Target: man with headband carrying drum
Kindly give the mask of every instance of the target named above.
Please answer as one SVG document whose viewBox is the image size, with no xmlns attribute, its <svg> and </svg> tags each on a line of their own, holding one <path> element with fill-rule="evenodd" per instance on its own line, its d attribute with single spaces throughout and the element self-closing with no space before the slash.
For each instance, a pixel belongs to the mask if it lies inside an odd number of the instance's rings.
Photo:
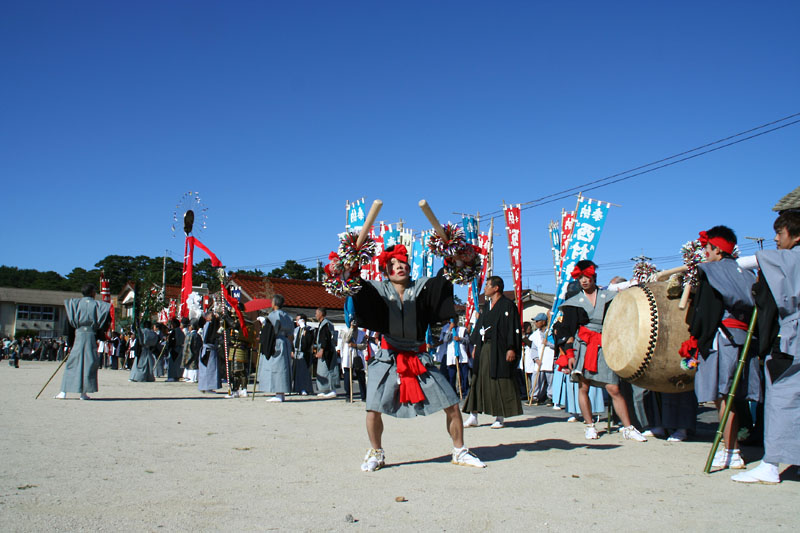
<svg viewBox="0 0 800 533">
<path fill-rule="evenodd" d="M 598 439 L 598 434 L 593 422 L 589 391 L 590 386 L 604 387 L 612 399 L 615 410 L 623 425 L 621 432 L 625 439 L 643 442 L 647 440 L 631 423 L 627 404 L 619 389 L 620 378 L 607 366 L 602 351 L 602 327 L 607 307 L 616 293 L 608 290 L 602 290 L 597 287 L 596 264 L 589 260 L 582 260 L 577 263 L 570 276 L 580 282 L 581 292 L 565 301 L 561 306 L 562 316 L 559 328 L 559 336 L 568 336 L 566 353 L 562 355 L 558 363 L 561 368 L 569 368 L 572 373 L 572 379 L 580 384 L 579 393 L 579 403 L 585 424 L 585 435 L 587 439 Z"/>
<path fill-rule="evenodd" d="M 756 279 L 754 274 L 738 265 L 733 255 L 737 240 L 734 231 L 725 226 L 716 226 L 700 233 L 700 243 L 704 247 L 706 261 L 698 264 L 698 286 L 694 298 L 694 313 L 691 318 L 690 329 L 691 336 L 681 347 L 682 355 L 694 354 L 697 361 L 697 372 L 695 376 L 695 391 L 698 403 L 714 402 L 721 416 L 725 409 L 726 397 L 730 390 L 739 357 L 747 335 L 748 324 L 753 310 L 753 299 L 751 289 Z M 745 464 L 738 447 L 738 423 L 735 412 L 731 410 L 723 435 L 725 449 L 719 450 L 713 459 L 712 468 L 744 468 Z M 761 383 L 757 358 L 750 358 L 742 377 L 748 400 L 761 401 Z"/>
</svg>

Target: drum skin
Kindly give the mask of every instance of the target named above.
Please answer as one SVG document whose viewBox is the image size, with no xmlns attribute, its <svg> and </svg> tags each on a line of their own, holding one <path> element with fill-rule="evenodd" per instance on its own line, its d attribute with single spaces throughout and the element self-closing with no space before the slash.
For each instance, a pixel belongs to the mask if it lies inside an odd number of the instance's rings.
<svg viewBox="0 0 800 533">
<path fill-rule="evenodd" d="M 685 370 L 681 368 L 679 350 L 682 342 L 689 338 L 687 316 L 691 306 L 684 310 L 678 308 L 679 300 L 667 298 L 667 282 L 634 286 L 617 294 L 609 306 L 604 322 L 602 339 L 604 357 L 609 368 L 626 381 L 648 390 L 667 393 L 675 393 L 693 390 L 693 385 L 695 370 Z"/>
</svg>

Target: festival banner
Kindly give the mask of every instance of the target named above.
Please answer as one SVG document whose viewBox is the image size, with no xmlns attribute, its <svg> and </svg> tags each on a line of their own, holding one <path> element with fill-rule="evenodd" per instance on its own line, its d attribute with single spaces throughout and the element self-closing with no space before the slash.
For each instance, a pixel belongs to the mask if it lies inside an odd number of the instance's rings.
<svg viewBox="0 0 800 533">
<path fill-rule="evenodd" d="M 110 304 L 110 331 L 115 331 L 115 312 L 114 307 L 111 301 L 110 283 L 108 279 L 104 277 L 104 273 L 105 272 L 101 271 L 100 286 L 100 293 L 102 301 Z"/>
<path fill-rule="evenodd" d="M 421 277 L 423 273 L 422 255 L 422 243 L 418 240 L 413 240 L 411 248 L 411 262 L 410 267 L 411 271 L 410 275 L 412 280 L 416 280 Z"/>
<path fill-rule="evenodd" d="M 349 232 L 356 232 L 360 231 L 364 224 L 366 215 L 365 210 L 365 198 L 362 198 L 353 202 L 347 202 L 346 205 L 347 220 L 345 229 Z"/>
<path fill-rule="evenodd" d="M 381 236 L 383 239 L 384 250 L 397 244 L 399 244 L 400 232 L 397 230 L 393 230 L 391 224 L 385 225 L 381 222 Z"/>
<path fill-rule="evenodd" d="M 561 242 L 559 227 L 557 223 L 551 221 L 548 228 L 550 233 L 551 243 L 551 248 L 553 253 L 554 269 L 556 277 L 556 283 L 558 284 L 560 280 L 560 272 L 558 268 L 560 262 L 561 254 L 560 248 Z"/>
<path fill-rule="evenodd" d="M 514 285 L 515 297 L 520 316 L 520 320 L 522 320 L 522 308 L 521 253 L 521 244 L 520 233 L 521 229 L 520 220 L 520 204 L 515 207 L 510 207 L 504 206 L 504 212 L 511 259 L 512 275 Z"/>
<path fill-rule="evenodd" d="M 486 276 L 488 264 L 489 248 L 489 236 L 486 234 L 480 234 L 478 238 L 481 262 L 481 274 L 475 278 L 469 288 L 465 316 L 465 324 L 468 328 L 473 319 L 473 315 L 477 307 L 477 299 L 483 286 Z"/>
<path fill-rule="evenodd" d="M 423 275 L 426 277 L 433 277 L 434 273 L 434 260 L 435 256 L 431 253 L 428 247 L 428 243 L 432 232 L 428 231 L 423 232 L 421 237 L 423 250 Z"/>
<path fill-rule="evenodd" d="M 611 204 L 579 196 L 571 237 L 566 251 L 563 255 L 564 263 L 560 271 L 560 280 L 557 290 L 552 313 L 555 320 L 558 308 L 565 298 L 568 286 L 571 279 L 570 274 L 578 261 L 593 259 L 606 219 Z"/>
<path fill-rule="evenodd" d="M 562 281 L 561 274 L 565 258 L 570 242 L 575 221 L 575 212 L 566 212 L 562 210 L 561 229 L 560 257 L 558 264 L 559 279 L 559 283 Z"/>
</svg>

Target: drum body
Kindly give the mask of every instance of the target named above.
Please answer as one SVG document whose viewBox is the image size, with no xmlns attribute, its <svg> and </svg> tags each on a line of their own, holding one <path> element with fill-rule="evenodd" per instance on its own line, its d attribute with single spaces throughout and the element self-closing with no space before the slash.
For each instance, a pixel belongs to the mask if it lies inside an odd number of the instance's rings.
<svg viewBox="0 0 800 533">
<path fill-rule="evenodd" d="M 606 363 L 621 378 L 639 387 L 658 392 L 675 393 L 693 390 L 693 385 L 695 370 L 685 370 L 681 368 L 680 346 L 689 336 L 687 316 L 691 307 L 683 310 L 679 309 L 679 300 L 667 298 L 667 282 L 635 286 L 620 292 L 610 304 L 603 324 L 603 352 Z"/>
</svg>

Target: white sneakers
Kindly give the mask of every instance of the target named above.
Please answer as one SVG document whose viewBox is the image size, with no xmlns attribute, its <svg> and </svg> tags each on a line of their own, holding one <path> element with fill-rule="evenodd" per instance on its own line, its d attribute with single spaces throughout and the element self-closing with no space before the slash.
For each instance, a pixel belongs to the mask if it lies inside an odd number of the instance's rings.
<svg viewBox="0 0 800 533">
<path fill-rule="evenodd" d="M 54 395 L 54 399 L 66 399 L 66 393 L 62 391 L 63 392 L 59 392 L 55 397 Z"/>
<path fill-rule="evenodd" d="M 629 440 L 633 440 L 639 442 L 645 442 L 648 440 L 632 425 L 621 428 L 621 431 L 624 439 Z"/>
<path fill-rule="evenodd" d="M 80 396 L 80 400 L 91 400 L 91 397 L 84 393 L 83 392 Z"/>
<path fill-rule="evenodd" d="M 777 464 L 768 463 L 762 460 L 758 466 L 749 471 L 737 474 L 731 477 L 732 481 L 743 483 L 776 484 L 780 483 L 780 476 Z"/>
<path fill-rule="evenodd" d="M 374 449 L 370 448 L 367 453 L 361 466 L 361 470 L 365 472 L 373 472 L 385 466 L 385 454 L 383 449 Z"/>
<path fill-rule="evenodd" d="M 687 439 L 688 435 L 686 429 L 678 429 L 669 436 L 667 440 L 669 442 L 681 442 Z"/>
<path fill-rule="evenodd" d="M 722 449 L 715 453 L 712 463 L 712 468 L 725 469 L 723 468 L 742 469 L 746 468 L 745 462 L 741 456 L 739 449 L 730 450 Z"/>
<path fill-rule="evenodd" d="M 317 394 L 317 397 L 324 398 L 335 398 L 337 395 L 335 391 L 330 391 L 326 393 L 321 392 Z"/>
<path fill-rule="evenodd" d="M 653 437 L 662 439 L 667 436 L 665 429 L 661 427 L 654 427 L 649 429 L 648 429 L 641 434 L 645 437 Z"/>
<path fill-rule="evenodd" d="M 463 423 L 464 428 L 474 427 L 478 427 L 479 425 L 477 416 L 473 414 L 470 414 L 466 421 Z"/>
<path fill-rule="evenodd" d="M 504 427 L 504 417 L 498 416 L 491 426 L 490 425 L 491 429 L 500 429 Z"/>
<path fill-rule="evenodd" d="M 271 398 L 266 400 L 268 402 L 275 403 L 279 403 L 284 402 L 286 396 L 282 393 L 276 393 L 276 395 L 275 396 Z"/>
<path fill-rule="evenodd" d="M 479 468 L 484 468 L 487 466 L 465 447 L 460 448 L 453 448 L 452 455 L 452 463 L 461 466 L 467 466 Z"/>
<path fill-rule="evenodd" d="M 589 440 L 595 440 L 599 438 L 598 433 L 594 425 L 595 424 L 587 424 L 585 427 L 585 438 Z"/>
<path fill-rule="evenodd" d="M 240 389 L 238 390 L 232 391 L 232 393 L 225 396 L 227 398 L 238 398 L 236 397 L 242 398 L 247 397 L 247 390 L 245 389 Z"/>
</svg>

